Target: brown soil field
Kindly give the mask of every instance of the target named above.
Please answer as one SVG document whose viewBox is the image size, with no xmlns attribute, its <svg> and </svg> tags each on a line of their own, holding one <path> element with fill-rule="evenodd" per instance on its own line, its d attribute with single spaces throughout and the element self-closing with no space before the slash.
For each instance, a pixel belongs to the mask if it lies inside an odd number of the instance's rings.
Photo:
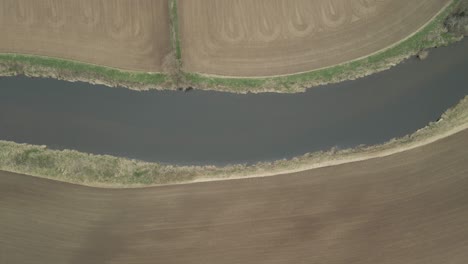
<svg viewBox="0 0 468 264">
<path fill-rule="evenodd" d="M 0 5 L 0 30 L 2 34 L 0 45 L 0 53 L 18 53 L 50 56 L 130 70 L 161 72 L 165 56 L 171 51 L 169 27 L 168 0 L 160 0 L 55 0 L 39 1 L 35 0 L 1 0 Z"/>
<path fill-rule="evenodd" d="M 458 264 L 467 263 L 468 256 L 468 129 L 459 133 L 419 148 L 382 158 L 271 177 L 132 189 L 102 189 L 86 187 L 4 172 L 0 172 L 0 263 L 126 263 L 215 263 L 219 264 L 236 263 L 308 263 L 360 264 L 391 263 L 445 263 Z"/>
<path fill-rule="evenodd" d="M 194 72 L 226 76 L 237 76 L 248 77 L 282 75 L 314 70 L 342 63 L 369 55 L 401 41 L 421 28 L 437 14 L 451 0 L 277 0 L 179 0 L 180 35 L 184 70 Z"/>
</svg>

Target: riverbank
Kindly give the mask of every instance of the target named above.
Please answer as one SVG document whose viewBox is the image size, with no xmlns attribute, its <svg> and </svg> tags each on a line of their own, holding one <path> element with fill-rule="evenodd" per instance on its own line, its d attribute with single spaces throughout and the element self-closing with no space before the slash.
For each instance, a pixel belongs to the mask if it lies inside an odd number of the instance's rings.
<svg viewBox="0 0 468 264">
<path fill-rule="evenodd" d="M 180 50 L 180 43 L 178 31 L 178 18 L 176 2 L 171 0 L 169 4 L 171 17 L 171 40 L 174 58 L 169 59 L 167 73 L 153 73 L 131 72 L 95 65 L 59 59 L 36 56 L 13 54 L 0 54 L 0 76 L 9 76 L 22 74 L 33 77 L 47 77 L 72 81 L 82 81 L 107 85 L 112 87 L 121 86 L 136 90 L 162 89 L 175 90 L 185 90 L 191 88 L 239 93 L 281 92 L 286 93 L 302 92 L 309 87 L 355 79 L 388 69 L 406 59 L 425 49 L 447 45 L 461 39 L 458 35 L 448 32 L 444 24 L 447 19 L 463 0 L 455 0 L 444 9 L 421 29 L 410 37 L 391 47 L 373 55 L 350 62 L 315 71 L 285 76 L 262 78 L 225 78 L 221 76 L 212 76 L 186 72 L 182 72 L 183 56 Z"/>
<path fill-rule="evenodd" d="M 221 167 L 211 166 L 173 166 L 114 157 L 107 155 L 93 155 L 70 150 L 57 151 L 49 149 L 45 146 L 37 146 L 4 141 L 0 141 L 0 170 L 7 171 L 88 186 L 117 188 L 132 187 L 138 187 L 206 181 L 224 180 L 241 178 L 269 176 L 299 171 L 386 156 L 425 145 L 468 128 L 468 95 L 456 106 L 444 113 L 439 120 L 408 136 L 390 141 L 382 145 L 340 150 L 333 150 L 306 154 L 289 160 L 281 160 L 273 162 L 262 162 L 251 166 L 243 165 L 237 165 Z"/>
<path fill-rule="evenodd" d="M 163 73 L 151 73 L 124 71 L 119 69 L 73 61 L 55 58 L 17 54 L 0 54 L 0 76 L 9 76 L 24 75 L 30 77 L 52 78 L 60 80 L 75 82 L 79 81 L 94 84 L 100 84 L 112 87 L 125 87 L 134 90 L 141 91 L 155 89 L 165 89 L 162 87 L 173 87 L 172 79 L 167 75 Z"/>
</svg>

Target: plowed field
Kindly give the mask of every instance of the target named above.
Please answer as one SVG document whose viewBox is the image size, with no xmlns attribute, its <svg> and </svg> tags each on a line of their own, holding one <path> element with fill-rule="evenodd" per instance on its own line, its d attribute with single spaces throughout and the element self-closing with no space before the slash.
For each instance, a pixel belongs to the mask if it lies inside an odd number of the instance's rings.
<svg viewBox="0 0 468 264">
<path fill-rule="evenodd" d="M 185 70 L 202 73 L 231 76 L 265 76 L 289 74 L 313 70 L 345 62 L 368 55 L 394 44 L 409 36 L 430 21 L 450 0 L 276 0 L 179 0 L 179 13 L 183 61 Z"/>
<path fill-rule="evenodd" d="M 465 264 L 468 258 L 468 130 L 423 147 L 382 158 L 279 176 L 138 189 L 109 190 L 76 186 L 32 177 L 0 172 L 0 263 L 126 263 L 208 263 L 225 264 L 230 263 L 255 264 L 294 263 L 349 264 L 440 263 Z"/>
<path fill-rule="evenodd" d="M 46 0 L 0 0 L 0 53 L 10 52 L 40 55 L 70 59 L 123 69 L 156 72 L 161 71 L 165 56 L 170 52 L 168 1 L 164 0 Z"/>
</svg>

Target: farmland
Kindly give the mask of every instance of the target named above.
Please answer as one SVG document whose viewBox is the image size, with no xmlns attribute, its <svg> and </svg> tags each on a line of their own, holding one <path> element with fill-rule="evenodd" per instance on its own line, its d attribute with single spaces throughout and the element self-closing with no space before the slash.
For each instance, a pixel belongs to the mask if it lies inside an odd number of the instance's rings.
<svg viewBox="0 0 468 264">
<path fill-rule="evenodd" d="M 347 0 L 330 1 L 326 0 L 315 1 L 301 0 L 294 1 L 286 0 L 262 0 L 258 1 L 238 0 L 223 1 L 213 0 L 179 0 L 179 13 L 183 61 L 185 71 L 226 76 L 238 76 L 253 77 L 291 74 L 319 69 L 353 60 L 376 52 L 401 41 L 422 27 L 429 21 L 450 1 L 446 0 L 410 1 L 403 0 L 383 1 L 373 0 L 369 1 Z"/>
<path fill-rule="evenodd" d="M 271 177 L 135 189 L 116 190 L 91 188 L 9 173 L 0 171 L 0 262 L 6 263 L 126 263 L 238 263 L 360 263 L 466 263 L 468 228 L 468 162 L 468 129 L 447 138 L 419 148 L 382 158 Z"/>
<path fill-rule="evenodd" d="M 25 0 L 2 0 L 0 4 L 0 29 L 2 33 L 0 48 L 0 53 L 15 53 L 35 55 L 73 60 L 110 67 L 133 71 L 150 72 L 162 72 L 165 58 L 170 52 L 168 2 L 164 0 L 141 0 L 137 1 L 115 0 L 55 0 L 47 1 Z"/>
</svg>

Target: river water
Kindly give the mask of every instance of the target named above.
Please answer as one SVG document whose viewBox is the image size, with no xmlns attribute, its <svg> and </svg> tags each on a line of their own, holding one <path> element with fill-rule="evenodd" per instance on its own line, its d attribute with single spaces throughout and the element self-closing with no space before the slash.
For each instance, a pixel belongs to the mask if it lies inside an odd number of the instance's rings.
<svg viewBox="0 0 468 264">
<path fill-rule="evenodd" d="M 73 149 L 89 153 L 106 154 L 143 160 L 177 164 L 212 164 L 221 165 L 237 163 L 249 163 L 288 158 L 320 150 L 327 150 L 333 147 L 346 148 L 364 144 L 369 145 L 381 143 L 413 132 L 438 119 L 441 114 L 468 94 L 468 41 L 466 40 L 446 48 L 434 49 L 425 61 L 411 59 L 390 70 L 357 80 L 313 88 L 304 93 L 294 94 L 253 94 L 241 95 L 217 92 L 195 91 L 190 92 L 160 91 L 137 92 L 122 88 L 114 88 L 78 82 L 74 83 L 52 79 L 30 78 L 22 76 L 0 78 L 0 139 L 48 146 L 54 149 Z"/>
</svg>

